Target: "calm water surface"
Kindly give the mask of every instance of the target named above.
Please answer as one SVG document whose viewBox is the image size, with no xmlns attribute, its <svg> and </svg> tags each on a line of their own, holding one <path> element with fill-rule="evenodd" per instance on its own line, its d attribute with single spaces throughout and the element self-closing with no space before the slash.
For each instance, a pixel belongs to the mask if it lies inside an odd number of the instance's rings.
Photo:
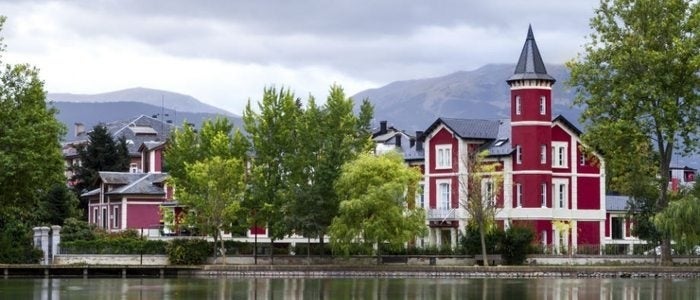
<svg viewBox="0 0 700 300">
<path fill-rule="evenodd" d="M 228 299 L 519 299 L 700 299 L 700 279 L 560 279 L 548 278 L 526 279 L 445 279 L 345 278 L 228 278 L 118 279 L 55 279 L 0 279 L 0 299 Z"/>
</svg>

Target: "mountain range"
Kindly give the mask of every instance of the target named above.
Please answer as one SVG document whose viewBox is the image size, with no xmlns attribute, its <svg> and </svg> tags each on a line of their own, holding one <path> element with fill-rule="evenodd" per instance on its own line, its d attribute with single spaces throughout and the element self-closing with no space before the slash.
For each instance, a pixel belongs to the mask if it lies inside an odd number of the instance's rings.
<svg viewBox="0 0 700 300">
<path fill-rule="evenodd" d="M 386 119 L 390 125 L 410 133 L 427 128 L 439 117 L 486 119 L 510 118 L 509 99 L 509 87 L 505 81 L 513 74 L 515 64 L 490 64 L 471 71 L 460 71 L 439 77 L 391 82 L 384 86 L 360 92 L 352 96 L 358 104 L 361 99 L 368 98 L 375 108 L 375 123 Z M 237 128 L 242 125 L 240 116 L 204 103 L 190 96 L 167 91 L 143 88 L 135 88 L 93 95 L 48 93 L 47 98 L 59 111 L 57 117 L 69 130 L 68 135 L 73 134 L 74 123 L 79 122 L 90 128 L 98 123 L 129 119 L 139 115 L 145 115 L 171 121 L 176 124 L 182 124 L 185 120 L 198 126 L 205 120 L 220 116 L 228 117 Z M 572 106 L 575 90 L 564 83 L 569 79 L 569 72 L 564 65 L 547 64 L 547 72 L 557 80 L 552 90 L 553 116 L 562 115 L 580 129 L 584 129 L 578 121 L 583 108 Z M 685 164 L 696 167 L 700 167 L 700 156 L 695 156 L 674 159 L 675 166 Z"/>
<path fill-rule="evenodd" d="M 425 130 L 439 117 L 485 119 L 493 119 L 510 118 L 510 89 L 506 82 L 515 70 L 515 64 L 490 64 L 471 71 L 460 71 L 439 77 L 401 81 L 397 81 L 378 88 L 363 91 L 352 96 L 358 104 L 361 99 L 368 98 L 375 108 L 375 123 L 385 119 L 389 125 L 413 135 L 418 130 Z M 584 108 L 572 105 L 576 90 L 566 84 L 570 77 L 568 69 L 562 64 L 546 64 L 547 73 L 557 80 L 553 87 L 552 94 L 553 118 L 560 114 L 581 130 L 585 130 L 579 119 Z M 677 155 L 673 157 L 672 166 L 690 166 L 696 168 L 700 167 L 700 154 L 684 157 Z"/>
<path fill-rule="evenodd" d="M 47 98 L 54 107 L 58 109 L 57 119 L 65 125 L 68 130 L 68 135 L 74 135 L 74 123 L 82 123 L 88 129 L 100 123 L 131 119 L 140 115 L 152 116 L 176 124 L 181 124 L 185 121 L 199 127 L 204 120 L 221 116 L 229 118 L 237 127 L 241 125 L 240 117 L 230 112 L 204 103 L 191 96 L 167 91 L 144 88 L 133 88 L 112 92 L 88 95 L 84 94 L 52 93 L 47 94 Z"/>
<path fill-rule="evenodd" d="M 510 118 L 509 87 L 505 81 L 513 74 L 516 65 L 510 64 L 490 64 L 471 71 L 461 71 L 439 77 L 394 82 L 379 88 L 362 91 L 352 97 L 357 101 L 367 98 L 375 105 L 375 120 L 386 120 L 398 128 L 405 130 L 422 130 L 426 128 L 439 117 L 486 119 Z M 557 79 L 552 92 L 553 116 L 562 115 L 578 126 L 581 109 L 572 106 L 575 91 L 564 84 L 569 78 L 569 73 L 564 65 L 547 65 L 548 74 Z"/>
</svg>

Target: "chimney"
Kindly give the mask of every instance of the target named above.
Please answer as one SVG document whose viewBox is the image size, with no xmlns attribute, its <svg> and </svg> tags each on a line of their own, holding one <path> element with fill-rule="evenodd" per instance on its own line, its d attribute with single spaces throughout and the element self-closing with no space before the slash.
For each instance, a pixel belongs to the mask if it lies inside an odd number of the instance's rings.
<svg viewBox="0 0 700 300">
<path fill-rule="evenodd" d="M 84 133 L 85 133 L 85 127 L 83 123 L 77 122 L 75 124 L 74 122 L 75 137 L 77 137 Z"/>
<path fill-rule="evenodd" d="M 416 138 L 415 147 L 416 151 L 423 151 L 423 140 L 422 140 L 424 132 L 422 131 L 416 131 Z"/>
<path fill-rule="evenodd" d="M 397 148 L 401 148 L 403 146 L 401 145 L 402 139 L 402 135 L 401 133 L 397 133 L 395 136 L 396 142 L 395 141 L 395 145 Z"/>
<path fill-rule="evenodd" d="M 387 122 L 385 119 L 384 121 L 380 121 L 380 129 L 379 134 L 383 134 L 387 133 Z"/>
</svg>

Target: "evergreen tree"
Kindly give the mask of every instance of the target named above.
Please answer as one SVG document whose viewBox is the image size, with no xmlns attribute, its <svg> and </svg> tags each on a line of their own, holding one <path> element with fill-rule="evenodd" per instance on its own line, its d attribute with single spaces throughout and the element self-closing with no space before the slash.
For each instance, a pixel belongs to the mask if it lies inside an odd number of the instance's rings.
<svg viewBox="0 0 700 300">
<path fill-rule="evenodd" d="M 126 142 L 124 137 L 120 138 L 115 141 L 114 139 L 103 124 L 99 124 L 94 126 L 92 131 L 88 133 L 88 141 L 77 146 L 78 156 L 81 163 L 77 166 L 73 166 L 74 175 L 71 179 L 75 184 L 73 187 L 74 191 L 79 195 L 88 191 L 98 188 L 99 172 L 104 171 L 124 172 L 129 170 L 130 159 Z M 86 213 L 88 204 L 85 199 L 81 199 L 80 204 L 82 211 Z"/>
</svg>

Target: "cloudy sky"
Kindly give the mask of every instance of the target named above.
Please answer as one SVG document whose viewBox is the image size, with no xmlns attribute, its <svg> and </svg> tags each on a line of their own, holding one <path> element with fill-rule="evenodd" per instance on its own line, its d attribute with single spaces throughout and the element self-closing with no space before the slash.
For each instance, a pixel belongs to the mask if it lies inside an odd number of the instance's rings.
<svg viewBox="0 0 700 300">
<path fill-rule="evenodd" d="M 339 83 L 351 95 L 363 90 L 382 86 L 393 81 L 439 76 L 462 70 L 471 70 L 489 63 L 515 63 L 525 38 L 528 24 L 532 25 L 539 46 L 546 63 L 562 63 L 578 54 L 589 30 L 588 23 L 598 0 L 563 1 L 559 0 L 423 1 L 392 0 L 380 1 L 339 0 L 333 1 L 151 1 L 129 0 L 93 1 L 0 1 L 0 13 L 8 18 L 2 32 L 7 48 L 2 60 L 12 63 L 26 62 L 39 67 L 48 92 L 99 93 L 140 86 L 166 90 L 191 95 L 203 101 L 239 114 L 249 98 L 258 101 L 264 87 L 273 85 L 289 87 L 302 97 L 312 93 L 317 99 L 325 98 L 330 84 Z"/>
</svg>

